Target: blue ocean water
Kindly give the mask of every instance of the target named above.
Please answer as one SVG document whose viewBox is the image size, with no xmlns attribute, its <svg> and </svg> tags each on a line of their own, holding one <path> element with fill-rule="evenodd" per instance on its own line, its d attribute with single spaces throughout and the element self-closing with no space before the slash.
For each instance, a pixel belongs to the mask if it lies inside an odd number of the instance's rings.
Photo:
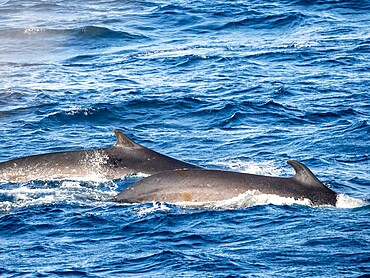
<svg viewBox="0 0 370 278">
<path fill-rule="evenodd" d="M 205 167 L 277 176 L 289 176 L 294 173 L 285 160 L 293 159 L 303 162 L 329 187 L 341 195 L 338 207 L 312 207 L 269 196 L 215 208 L 190 209 L 168 204 L 121 205 L 111 202 L 112 197 L 141 177 L 131 177 L 116 181 L 37 181 L 26 183 L 5 183 L 0 185 L 0 274 L 5 277 L 362 277 L 370 274 L 370 90 L 370 3 L 366 1 L 261 1 L 212 1 L 194 0 L 165 1 L 157 0 L 65 1 L 2 0 L 0 7 L 0 161 L 47 152 L 107 147 L 115 143 L 113 128 L 119 128 L 136 141 L 158 152 Z"/>
</svg>

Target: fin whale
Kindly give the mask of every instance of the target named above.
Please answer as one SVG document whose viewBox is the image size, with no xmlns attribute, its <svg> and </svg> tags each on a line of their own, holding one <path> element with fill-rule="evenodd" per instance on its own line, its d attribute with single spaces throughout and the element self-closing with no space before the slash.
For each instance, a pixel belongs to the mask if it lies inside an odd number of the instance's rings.
<svg viewBox="0 0 370 278">
<path fill-rule="evenodd" d="M 289 178 L 277 177 L 273 177 L 258 175 L 216 170 L 205 170 L 201 169 L 191 170 L 180 170 L 165 172 L 153 175 L 143 179 L 128 187 L 119 193 L 113 200 L 122 203 L 145 203 L 155 201 L 171 203 L 186 202 L 209 202 L 227 200 L 251 190 L 255 190 L 262 194 L 274 194 L 283 197 L 291 197 L 298 200 L 305 199 L 309 199 L 312 205 L 327 205 L 336 206 L 337 194 L 333 191 L 321 183 L 311 171 L 304 164 L 291 160 L 287 162 L 296 172 L 294 176 Z"/>
<path fill-rule="evenodd" d="M 116 144 L 110 147 L 92 150 L 71 151 L 50 153 L 25 157 L 12 160 L 0 163 L 0 181 L 7 182 L 26 182 L 32 180 L 48 180 L 81 179 L 99 178 L 108 179 L 119 179 L 126 175 L 137 173 L 142 173 L 150 175 L 161 172 L 182 169 L 200 169 L 200 167 L 163 155 L 147 148 L 131 140 L 121 132 L 117 128 L 114 132 L 116 136 Z"/>
</svg>

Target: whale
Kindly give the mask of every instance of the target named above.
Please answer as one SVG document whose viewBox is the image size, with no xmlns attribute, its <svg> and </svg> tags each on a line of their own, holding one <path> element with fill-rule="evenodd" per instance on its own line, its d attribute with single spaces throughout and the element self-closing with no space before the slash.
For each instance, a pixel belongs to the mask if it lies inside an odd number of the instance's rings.
<svg viewBox="0 0 370 278">
<path fill-rule="evenodd" d="M 63 180 L 68 179 L 75 180 L 106 179 L 110 180 L 119 179 L 132 174 L 138 174 L 151 175 L 159 172 L 183 169 L 201 169 L 200 167 L 169 157 L 147 148 L 133 141 L 120 131 L 115 128 L 116 142 L 114 145 L 107 148 L 49 153 L 31 156 L 15 159 L 0 163 L 0 182 L 27 182 L 33 180 Z"/>
<path fill-rule="evenodd" d="M 337 201 L 337 194 L 320 182 L 310 169 L 303 164 L 290 159 L 287 163 L 294 168 L 296 174 L 292 177 L 274 177 L 243 173 L 229 171 L 217 170 L 193 169 L 169 171 L 152 175 L 141 180 L 121 191 L 118 195 L 114 197 L 113 201 L 126 204 L 139 203 L 161 202 L 170 203 L 187 203 L 214 202 L 228 200 L 250 191 L 260 194 L 272 194 L 297 200 L 303 200 L 308 199 L 311 205 L 316 206 L 335 206 Z"/>
</svg>

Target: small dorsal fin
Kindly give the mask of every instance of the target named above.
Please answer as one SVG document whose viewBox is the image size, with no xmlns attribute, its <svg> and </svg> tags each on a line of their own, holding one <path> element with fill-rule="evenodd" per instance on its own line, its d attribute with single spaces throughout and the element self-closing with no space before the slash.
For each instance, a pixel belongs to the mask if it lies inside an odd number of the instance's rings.
<svg viewBox="0 0 370 278">
<path fill-rule="evenodd" d="M 140 145 L 134 142 L 130 139 L 124 134 L 120 131 L 116 129 L 115 128 L 114 132 L 116 136 L 116 142 L 115 146 L 122 147 L 138 148 L 142 147 Z"/>
<path fill-rule="evenodd" d="M 298 162 L 293 160 L 290 160 L 286 162 L 293 167 L 296 172 L 295 176 L 292 178 L 303 184 L 313 186 L 324 186 L 311 171 L 310 169 L 301 163 Z"/>
</svg>

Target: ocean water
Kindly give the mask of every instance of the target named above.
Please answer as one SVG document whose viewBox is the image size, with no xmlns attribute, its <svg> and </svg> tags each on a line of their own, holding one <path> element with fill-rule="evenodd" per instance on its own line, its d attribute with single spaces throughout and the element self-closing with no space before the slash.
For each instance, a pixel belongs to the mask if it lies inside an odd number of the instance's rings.
<svg viewBox="0 0 370 278">
<path fill-rule="evenodd" d="M 0 185 L 0 276 L 5 277 L 359 277 L 369 277 L 370 271 L 370 26 L 369 1 L 274 1 L 162 0 L 62 1 L 2 0 L 0 7 L 0 161 L 48 152 L 106 147 L 115 143 L 113 129 L 119 128 L 136 141 L 158 152 L 205 167 L 276 176 L 291 176 L 294 172 L 285 162 L 291 158 L 303 162 L 329 187 L 340 194 L 338 207 L 317 207 L 274 196 L 249 196 L 240 200 L 194 209 L 172 204 L 160 203 L 137 205 L 121 205 L 110 201 L 118 192 L 142 177 L 134 176 L 112 181 L 97 180 L 77 181 L 34 181 L 27 183 L 4 183 Z"/>
</svg>

